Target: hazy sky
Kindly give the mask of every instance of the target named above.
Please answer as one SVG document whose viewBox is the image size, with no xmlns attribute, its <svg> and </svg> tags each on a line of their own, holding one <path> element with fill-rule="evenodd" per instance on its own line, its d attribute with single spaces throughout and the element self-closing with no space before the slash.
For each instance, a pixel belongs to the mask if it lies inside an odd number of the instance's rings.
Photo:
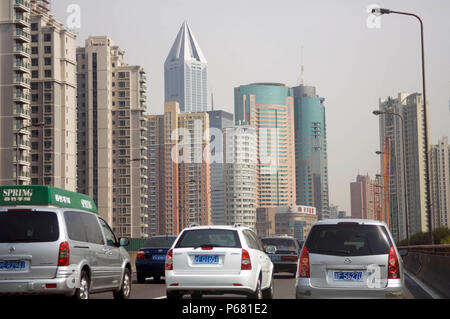
<svg viewBox="0 0 450 319">
<path fill-rule="evenodd" d="M 398 92 L 422 92 L 420 65 L 420 29 L 417 19 L 396 15 L 382 15 L 379 26 L 375 21 L 367 26 L 368 17 L 367 8 L 373 4 L 394 10 L 414 12 L 424 18 L 427 94 L 429 104 L 431 143 L 436 145 L 439 138 L 450 135 L 450 116 L 449 112 L 450 90 L 450 1 L 446 0 L 340 0 L 223 0 L 94 0 L 52 0 L 52 11 L 58 20 L 65 23 L 70 15 L 67 11 L 70 4 L 77 4 L 81 9 L 81 28 L 77 30 L 79 44 L 84 46 L 84 40 L 90 35 L 107 35 L 126 52 L 125 59 L 130 65 L 142 65 L 147 72 L 148 86 L 148 113 L 162 115 L 164 99 L 164 80 L 163 64 L 184 20 L 188 22 L 208 62 L 208 100 L 213 91 L 215 108 L 233 112 L 234 87 L 255 82 L 281 82 L 293 86 L 300 82 L 301 48 L 303 46 L 304 84 L 316 86 L 318 94 L 325 98 L 328 143 L 330 202 L 350 213 L 350 184 L 358 173 L 374 175 L 379 171 L 379 159 L 375 152 L 379 147 L 378 118 L 372 115 L 372 110 L 377 109 L 379 97 L 397 96 Z"/>
</svg>

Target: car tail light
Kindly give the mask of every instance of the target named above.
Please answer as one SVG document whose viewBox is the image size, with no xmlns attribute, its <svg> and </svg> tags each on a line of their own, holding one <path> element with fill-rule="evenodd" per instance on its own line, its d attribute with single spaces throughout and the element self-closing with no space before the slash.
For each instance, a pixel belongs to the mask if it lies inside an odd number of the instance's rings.
<svg viewBox="0 0 450 319">
<path fill-rule="evenodd" d="M 173 251 L 174 250 L 170 249 L 167 254 L 166 259 L 165 266 L 165 270 L 173 270 Z"/>
<path fill-rule="evenodd" d="M 302 250 L 299 262 L 299 272 L 298 274 L 300 278 L 309 278 L 310 276 L 310 268 L 309 253 L 306 246 L 304 246 Z"/>
<path fill-rule="evenodd" d="M 58 266 L 69 266 L 70 255 L 70 251 L 68 242 L 63 242 L 60 244 L 59 251 L 58 262 Z"/>
<path fill-rule="evenodd" d="M 394 246 L 392 246 L 389 253 L 388 264 L 388 279 L 400 279 L 400 268 L 398 259 Z"/>
<path fill-rule="evenodd" d="M 141 251 L 139 251 L 136 257 L 136 259 L 145 259 L 146 255 L 145 257 L 145 252 Z"/>
<path fill-rule="evenodd" d="M 241 270 L 251 270 L 252 268 L 250 256 L 247 250 L 243 249 L 242 250 L 241 268 Z"/>
</svg>

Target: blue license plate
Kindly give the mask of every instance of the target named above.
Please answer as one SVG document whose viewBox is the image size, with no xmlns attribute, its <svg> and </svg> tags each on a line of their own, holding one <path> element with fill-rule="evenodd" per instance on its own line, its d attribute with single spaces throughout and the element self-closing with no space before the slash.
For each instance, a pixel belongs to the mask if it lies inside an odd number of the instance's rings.
<svg viewBox="0 0 450 319">
<path fill-rule="evenodd" d="M 26 262 L 24 261 L 0 261 L 0 271 L 20 271 L 25 270 L 26 266 Z"/>
<path fill-rule="evenodd" d="M 166 258 L 166 256 L 164 255 L 152 255 L 152 260 L 157 261 L 164 261 Z"/>
<path fill-rule="evenodd" d="M 281 259 L 281 257 L 276 255 L 274 256 L 275 255 L 271 255 L 270 258 L 272 261 L 280 261 Z"/>
<path fill-rule="evenodd" d="M 341 281 L 362 281 L 362 272 L 334 272 L 334 280 Z"/>
<path fill-rule="evenodd" d="M 194 258 L 194 263 L 201 264 L 218 264 L 219 262 L 219 256 L 207 255 L 196 255 Z"/>
</svg>

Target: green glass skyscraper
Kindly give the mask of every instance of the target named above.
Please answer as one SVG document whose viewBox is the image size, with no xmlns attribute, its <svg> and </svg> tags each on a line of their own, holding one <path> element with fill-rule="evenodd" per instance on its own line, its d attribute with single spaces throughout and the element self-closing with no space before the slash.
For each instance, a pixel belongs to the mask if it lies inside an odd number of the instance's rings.
<svg viewBox="0 0 450 319">
<path fill-rule="evenodd" d="M 325 109 L 324 104 L 325 99 L 316 94 L 316 87 L 301 85 L 293 88 L 294 94 L 295 136 L 295 153 L 296 175 L 296 204 L 316 207 L 320 219 L 325 219 L 329 218 L 329 202 L 328 179 L 326 125 Z"/>
</svg>

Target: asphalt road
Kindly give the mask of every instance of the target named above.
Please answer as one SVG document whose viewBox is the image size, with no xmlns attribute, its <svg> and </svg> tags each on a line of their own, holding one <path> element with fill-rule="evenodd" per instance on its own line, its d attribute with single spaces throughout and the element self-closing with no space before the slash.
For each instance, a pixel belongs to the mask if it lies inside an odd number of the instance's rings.
<svg viewBox="0 0 450 319">
<path fill-rule="evenodd" d="M 145 284 L 138 284 L 134 279 L 132 287 L 131 299 L 164 299 L 166 294 L 164 278 L 159 282 L 154 282 L 152 278 L 148 278 Z M 275 275 L 274 279 L 274 299 L 295 299 L 295 280 L 289 273 L 280 273 Z M 406 276 L 405 281 L 406 287 L 404 294 L 406 299 L 421 299 L 432 298 L 418 285 L 410 277 Z M 112 293 L 102 293 L 100 294 L 91 295 L 91 299 L 112 299 Z M 246 296 L 232 295 L 224 295 L 222 296 L 206 296 L 203 298 L 231 298 L 242 299 Z M 190 298 L 190 296 L 184 296 L 184 298 Z"/>
</svg>

